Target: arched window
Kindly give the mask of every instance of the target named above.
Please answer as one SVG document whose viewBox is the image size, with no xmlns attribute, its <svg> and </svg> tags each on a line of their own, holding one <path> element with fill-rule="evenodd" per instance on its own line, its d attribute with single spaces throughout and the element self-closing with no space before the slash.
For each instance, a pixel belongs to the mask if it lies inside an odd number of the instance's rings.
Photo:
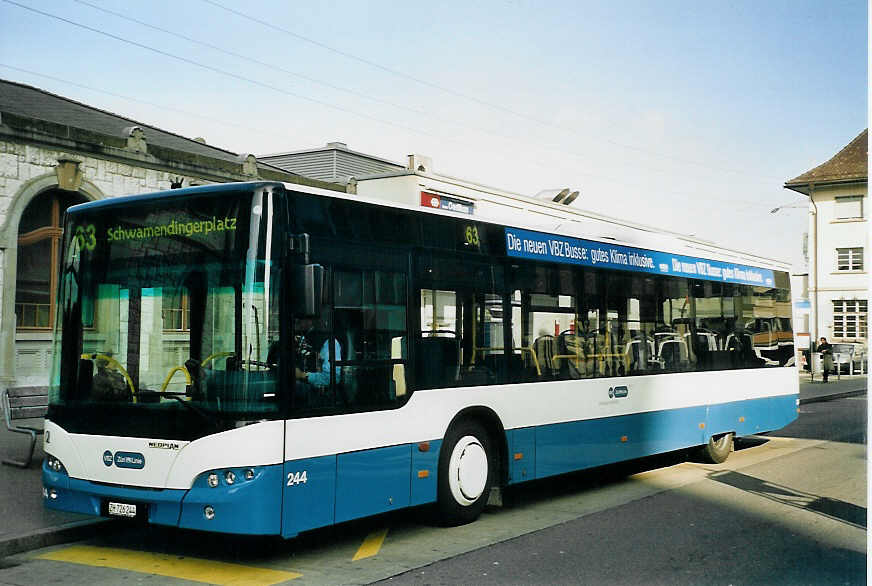
<svg viewBox="0 0 872 586">
<path fill-rule="evenodd" d="M 19 224 L 18 239 L 15 310 L 17 318 L 16 325 L 19 330 L 38 330 L 51 328 L 54 322 L 55 299 L 57 286 L 56 273 L 59 260 L 62 232 L 61 218 L 63 213 L 69 206 L 86 201 L 79 194 L 53 189 L 37 195 L 24 210 Z"/>
</svg>

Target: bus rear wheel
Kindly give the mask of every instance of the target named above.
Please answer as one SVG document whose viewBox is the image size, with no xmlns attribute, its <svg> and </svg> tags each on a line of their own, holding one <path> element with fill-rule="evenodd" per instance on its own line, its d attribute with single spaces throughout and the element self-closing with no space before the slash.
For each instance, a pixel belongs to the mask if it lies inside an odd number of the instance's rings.
<svg viewBox="0 0 872 586">
<path fill-rule="evenodd" d="M 451 427 L 444 439 L 439 459 L 437 510 L 439 523 L 449 526 L 462 525 L 473 521 L 479 517 L 486 504 L 494 476 L 493 451 L 490 437 L 482 425 L 474 421 L 465 421 Z"/>
<path fill-rule="evenodd" d="M 701 456 L 706 463 L 719 464 L 726 461 L 733 447 L 734 433 L 727 433 L 720 436 L 710 438 L 708 442 L 701 450 Z"/>
</svg>

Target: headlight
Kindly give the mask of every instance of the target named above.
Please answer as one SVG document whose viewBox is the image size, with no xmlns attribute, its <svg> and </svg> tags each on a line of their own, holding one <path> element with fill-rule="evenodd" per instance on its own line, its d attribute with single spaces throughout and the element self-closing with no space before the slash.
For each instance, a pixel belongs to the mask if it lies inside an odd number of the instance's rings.
<svg viewBox="0 0 872 586">
<path fill-rule="evenodd" d="M 225 472 L 225 480 L 228 485 L 231 485 L 235 483 L 236 477 L 235 473 L 231 470 Z"/>
<path fill-rule="evenodd" d="M 245 470 L 244 475 L 245 479 L 247 480 L 251 480 L 253 479 L 255 474 L 253 469 L 250 468 Z"/>
<path fill-rule="evenodd" d="M 57 473 L 64 473 L 66 472 L 65 468 L 60 460 L 55 457 L 50 455 L 46 455 L 46 466 L 51 470 Z"/>
<path fill-rule="evenodd" d="M 212 488 L 216 488 L 217 487 L 219 483 L 219 479 L 217 474 L 213 472 L 209 474 L 207 480 L 208 486 Z"/>
</svg>

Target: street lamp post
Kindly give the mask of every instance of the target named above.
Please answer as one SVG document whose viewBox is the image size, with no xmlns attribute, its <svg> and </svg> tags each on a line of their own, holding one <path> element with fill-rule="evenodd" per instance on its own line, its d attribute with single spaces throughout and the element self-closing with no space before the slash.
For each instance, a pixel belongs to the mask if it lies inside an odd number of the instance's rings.
<svg viewBox="0 0 872 586">
<path fill-rule="evenodd" d="M 817 233 L 818 212 L 817 207 L 814 201 L 814 184 L 809 184 L 809 199 L 812 209 L 809 213 L 813 216 L 813 220 L 811 230 L 812 262 L 812 266 L 810 271 L 812 279 L 812 285 L 810 289 L 813 293 L 812 297 L 813 317 L 811 327 L 812 330 L 810 338 L 809 355 L 809 368 L 813 378 L 814 373 L 813 368 L 812 352 L 818 339 L 818 321 L 819 317 L 818 308 L 818 256 Z M 774 214 L 783 209 L 792 208 L 808 208 L 807 202 L 795 202 L 795 203 L 783 205 L 770 210 L 770 214 Z"/>
</svg>

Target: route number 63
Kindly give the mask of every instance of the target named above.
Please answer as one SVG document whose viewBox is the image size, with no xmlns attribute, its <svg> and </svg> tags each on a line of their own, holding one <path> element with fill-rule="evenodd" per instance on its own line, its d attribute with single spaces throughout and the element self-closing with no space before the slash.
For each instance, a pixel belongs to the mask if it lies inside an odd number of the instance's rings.
<svg viewBox="0 0 872 586">
<path fill-rule="evenodd" d="M 303 470 L 305 471 L 299 472 L 289 472 L 287 475 L 287 486 L 294 486 L 299 484 L 303 484 L 307 483 L 307 471 Z"/>
</svg>

